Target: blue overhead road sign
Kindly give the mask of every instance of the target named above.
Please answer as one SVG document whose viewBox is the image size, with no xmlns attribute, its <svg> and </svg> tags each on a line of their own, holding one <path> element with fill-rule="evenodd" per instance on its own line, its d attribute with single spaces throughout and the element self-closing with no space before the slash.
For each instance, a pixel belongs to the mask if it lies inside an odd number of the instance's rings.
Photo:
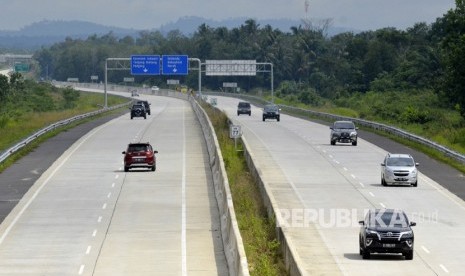
<svg viewBox="0 0 465 276">
<path fill-rule="evenodd" d="M 160 73 L 160 56 L 158 55 L 132 55 L 131 58 L 131 74 L 134 75 L 159 75 Z"/>
<path fill-rule="evenodd" d="M 186 55 L 163 55 L 162 58 L 162 74 L 165 75 L 187 75 L 188 73 L 188 56 Z"/>
</svg>

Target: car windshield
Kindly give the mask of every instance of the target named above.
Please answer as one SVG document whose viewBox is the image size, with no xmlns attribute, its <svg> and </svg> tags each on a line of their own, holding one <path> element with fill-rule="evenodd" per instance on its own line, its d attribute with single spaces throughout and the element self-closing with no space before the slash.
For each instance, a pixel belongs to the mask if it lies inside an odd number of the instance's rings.
<svg viewBox="0 0 465 276">
<path fill-rule="evenodd" d="M 149 150 L 149 146 L 147 145 L 142 144 L 140 145 L 130 145 L 128 148 L 128 152 L 136 152 L 147 151 Z"/>
<path fill-rule="evenodd" d="M 334 123 L 334 128 L 337 129 L 355 129 L 355 127 L 353 123 L 351 122 L 338 122 Z"/>
<path fill-rule="evenodd" d="M 387 212 L 381 211 L 377 213 L 373 213 L 370 217 L 370 221 L 368 223 L 369 226 L 380 227 L 408 227 L 408 221 L 403 212 L 401 211 Z"/>
<path fill-rule="evenodd" d="M 392 158 L 388 158 L 386 164 L 388 166 L 400 166 L 398 167 L 405 166 L 414 166 L 414 162 L 412 158 L 404 157 L 390 157 Z"/>
<path fill-rule="evenodd" d="M 277 111 L 278 109 L 279 108 L 275 105 L 268 105 L 264 107 L 265 111 Z"/>
</svg>

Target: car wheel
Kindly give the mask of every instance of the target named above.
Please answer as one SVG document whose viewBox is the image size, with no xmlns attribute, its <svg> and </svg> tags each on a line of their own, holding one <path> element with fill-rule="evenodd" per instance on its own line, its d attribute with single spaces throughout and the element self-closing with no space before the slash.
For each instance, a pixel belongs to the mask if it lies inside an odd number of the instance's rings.
<svg viewBox="0 0 465 276">
<path fill-rule="evenodd" d="M 156 165 L 155 164 L 151 167 L 151 171 L 155 171 L 156 169 Z"/>
<path fill-rule="evenodd" d="M 144 115 L 144 119 L 146 119 L 146 115 Z"/>
<path fill-rule="evenodd" d="M 265 117 L 263 117 L 263 121 L 265 121 Z"/>
<path fill-rule="evenodd" d="M 237 116 L 241 115 L 239 114 L 241 113 L 237 112 Z"/>
<path fill-rule="evenodd" d="M 417 187 L 418 183 L 418 179 L 416 182 L 412 184 L 413 187 Z"/>
<path fill-rule="evenodd" d="M 249 112 L 249 116 L 251 116 L 251 112 Z"/>
<path fill-rule="evenodd" d="M 405 253 L 402 254 L 404 255 L 406 260 L 413 260 L 413 254 L 414 256 L 413 251 L 414 250 L 409 251 Z"/>
<path fill-rule="evenodd" d="M 148 115 L 151 115 L 151 112 L 149 110 Z"/>
<path fill-rule="evenodd" d="M 124 170 L 126 172 L 130 171 L 129 170 L 129 167 L 126 167 L 125 165 Z"/>
<path fill-rule="evenodd" d="M 381 179 L 381 182 L 382 186 L 387 186 L 387 184 L 383 176 Z"/>
<path fill-rule="evenodd" d="M 331 140 L 330 143 L 331 145 L 335 145 L 337 143 L 335 141 Z"/>
<path fill-rule="evenodd" d="M 357 146 L 357 141 L 353 141 L 352 144 L 353 146 Z"/>
<path fill-rule="evenodd" d="M 131 121 L 133 118 L 133 116 L 131 116 Z"/>
<path fill-rule="evenodd" d="M 364 249 L 362 255 L 363 259 L 370 259 L 371 255 L 370 257 L 370 253 L 369 251 L 365 249 L 365 251 Z"/>
</svg>

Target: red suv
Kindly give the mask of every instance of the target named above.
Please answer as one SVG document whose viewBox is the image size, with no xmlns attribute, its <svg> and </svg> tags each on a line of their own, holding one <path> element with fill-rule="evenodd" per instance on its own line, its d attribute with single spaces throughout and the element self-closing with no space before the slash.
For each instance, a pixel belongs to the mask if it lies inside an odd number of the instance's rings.
<svg viewBox="0 0 465 276">
<path fill-rule="evenodd" d="M 155 172 L 156 168 L 156 160 L 155 153 L 158 153 L 158 151 L 154 151 L 151 145 L 147 142 L 148 143 L 132 143 L 128 144 L 127 150 L 122 152 L 125 156 L 124 157 L 124 171 L 127 172 L 132 168 L 148 168 Z"/>
</svg>

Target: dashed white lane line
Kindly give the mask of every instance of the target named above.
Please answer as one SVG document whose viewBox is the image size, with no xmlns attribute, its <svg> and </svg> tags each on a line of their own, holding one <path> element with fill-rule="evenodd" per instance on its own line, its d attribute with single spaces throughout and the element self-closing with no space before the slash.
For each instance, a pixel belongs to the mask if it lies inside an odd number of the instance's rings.
<svg viewBox="0 0 465 276">
<path fill-rule="evenodd" d="M 331 155 L 329 155 L 329 158 L 333 159 L 333 156 Z"/>
<path fill-rule="evenodd" d="M 81 265 L 79 269 L 79 273 L 78 271 L 79 275 L 82 275 L 85 267 L 84 265 Z"/>
<path fill-rule="evenodd" d="M 115 186 L 115 183 L 112 183 L 112 188 L 116 187 Z"/>
<path fill-rule="evenodd" d="M 375 195 L 371 192 L 368 193 L 373 197 L 375 197 Z"/>
<path fill-rule="evenodd" d="M 105 202 L 102 207 L 102 209 L 106 209 L 107 205 Z"/>
<path fill-rule="evenodd" d="M 356 179 L 355 175 L 351 174 L 351 177 L 354 179 Z"/>
<path fill-rule="evenodd" d="M 380 205 L 382 208 L 386 208 L 386 206 L 382 203 L 380 203 Z"/>
<path fill-rule="evenodd" d="M 102 219 L 102 216 L 99 216 L 97 221 L 99 222 L 97 223 L 101 223 Z"/>
<path fill-rule="evenodd" d="M 449 273 L 448 269 L 442 264 L 439 265 L 444 272 Z"/>
<path fill-rule="evenodd" d="M 97 233 L 97 230 L 95 229 L 92 234 L 92 237 L 95 237 Z"/>
<path fill-rule="evenodd" d="M 89 255 L 90 252 L 92 247 L 90 246 L 88 246 L 86 250 L 86 255 Z"/>
<path fill-rule="evenodd" d="M 107 198 L 110 198 L 112 193 L 110 191 L 107 196 Z"/>
<path fill-rule="evenodd" d="M 347 171 L 349 170 L 345 167 L 342 168 L 346 171 Z"/>
<path fill-rule="evenodd" d="M 119 177 L 119 175 L 115 175 L 115 179 L 118 179 Z"/>
<path fill-rule="evenodd" d="M 429 254 L 430 252 L 425 246 L 421 246 L 421 247 L 425 252 Z"/>
<path fill-rule="evenodd" d="M 340 164 L 340 162 L 336 160 L 333 161 L 337 164 Z"/>
<path fill-rule="evenodd" d="M 365 185 L 361 182 L 359 182 L 359 183 L 361 187 L 365 187 Z"/>
</svg>

